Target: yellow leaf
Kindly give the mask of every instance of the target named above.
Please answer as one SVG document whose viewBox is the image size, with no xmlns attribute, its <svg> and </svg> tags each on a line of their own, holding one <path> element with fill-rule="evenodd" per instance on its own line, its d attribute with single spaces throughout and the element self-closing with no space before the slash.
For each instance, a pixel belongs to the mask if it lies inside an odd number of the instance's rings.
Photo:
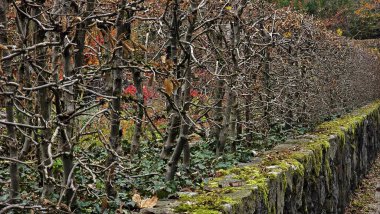
<svg viewBox="0 0 380 214">
<path fill-rule="evenodd" d="M 229 11 L 232 10 L 232 6 L 226 6 L 225 9 Z"/>
<path fill-rule="evenodd" d="M 286 38 L 290 38 L 292 35 L 292 33 L 288 31 L 289 32 L 286 32 L 282 35 Z"/>
<path fill-rule="evenodd" d="M 342 36 L 343 34 L 343 32 L 339 27 L 336 31 L 338 35 L 338 36 Z"/>
<path fill-rule="evenodd" d="M 170 95 L 174 94 L 173 93 L 174 87 L 173 82 L 169 79 L 165 79 L 164 82 L 165 92 Z"/>
</svg>

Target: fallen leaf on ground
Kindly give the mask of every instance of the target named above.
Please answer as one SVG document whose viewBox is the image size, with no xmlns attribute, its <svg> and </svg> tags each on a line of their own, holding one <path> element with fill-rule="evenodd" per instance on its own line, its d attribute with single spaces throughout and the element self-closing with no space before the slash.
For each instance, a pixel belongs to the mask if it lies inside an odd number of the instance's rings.
<svg viewBox="0 0 380 214">
<path fill-rule="evenodd" d="M 158 197 L 156 196 L 154 196 L 150 198 L 146 199 L 142 199 L 140 195 L 138 194 L 134 194 L 132 198 L 132 199 L 136 204 L 138 208 L 152 208 L 156 205 L 158 201 Z"/>
</svg>

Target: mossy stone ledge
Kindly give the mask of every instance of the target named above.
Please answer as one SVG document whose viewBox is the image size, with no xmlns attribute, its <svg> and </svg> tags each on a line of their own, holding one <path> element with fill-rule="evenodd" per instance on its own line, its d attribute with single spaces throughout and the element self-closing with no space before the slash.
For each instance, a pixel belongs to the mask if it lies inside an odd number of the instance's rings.
<svg viewBox="0 0 380 214">
<path fill-rule="evenodd" d="M 314 132 L 289 140 L 284 144 L 279 145 L 262 155 L 252 164 L 219 171 L 221 176 L 213 179 L 209 182 L 204 184 L 205 188 L 198 190 L 196 194 L 182 195 L 179 200 L 160 201 L 155 208 L 141 210 L 140 213 L 153 213 L 157 214 L 172 213 L 192 213 L 201 214 L 234 213 L 238 214 L 249 213 L 263 214 L 276 213 L 343 213 L 349 199 L 350 194 L 355 188 L 366 173 L 380 151 L 380 101 L 376 101 L 341 118 L 321 124 Z"/>
</svg>

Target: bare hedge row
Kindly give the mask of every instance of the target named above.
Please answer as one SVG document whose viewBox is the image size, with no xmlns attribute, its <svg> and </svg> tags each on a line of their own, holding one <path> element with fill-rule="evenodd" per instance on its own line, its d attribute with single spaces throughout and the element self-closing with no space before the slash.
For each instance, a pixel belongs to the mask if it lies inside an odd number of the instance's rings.
<svg viewBox="0 0 380 214">
<path fill-rule="evenodd" d="M 113 181 L 117 175 L 128 173 L 129 162 L 138 156 L 142 140 L 162 143 L 161 159 L 167 160 L 166 180 L 174 179 L 181 156 L 183 165 L 188 167 L 191 161 L 190 150 L 191 139 L 198 135 L 198 141 L 211 142 L 218 157 L 235 150 L 239 144 L 248 147 L 265 146 L 290 133 L 305 129 L 328 117 L 336 116 L 380 97 L 380 86 L 379 59 L 375 52 L 326 30 L 319 22 L 308 16 L 283 9 L 275 9 L 273 5 L 257 0 L 203 1 L 199 0 L 187 1 L 172 0 L 150 1 L 94 1 L 39 0 L 34 2 L 24 1 L 1 1 L 0 6 L 0 31 L 1 67 L 0 96 L 5 108 L 0 117 L 2 160 L 9 161 L 10 192 L 9 199 L 16 199 L 20 190 L 18 165 L 23 164 L 40 171 L 42 189 L 38 192 L 41 198 L 52 198 L 53 192 L 60 195 L 56 203 L 71 206 L 75 201 L 76 192 L 87 189 L 74 181 L 75 170 L 80 168 L 87 172 L 87 177 L 104 182 L 106 195 L 113 198 L 117 193 L 117 184 Z M 109 157 L 94 164 L 77 150 L 82 141 L 89 136 L 100 140 Z M 61 158 L 63 166 L 63 173 L 53 173 L 53 163 Z M 122 149 L 122 139 L 131 143 L 130 152 Z M 5 202 L 3 209 L 12 206 Z"/>
</svg>

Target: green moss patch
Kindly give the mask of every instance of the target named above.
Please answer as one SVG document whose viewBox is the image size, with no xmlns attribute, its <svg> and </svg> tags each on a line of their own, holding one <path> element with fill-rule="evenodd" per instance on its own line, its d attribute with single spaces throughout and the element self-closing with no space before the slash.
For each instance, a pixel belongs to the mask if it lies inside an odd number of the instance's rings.
<svg viewBox="0 0 380 214">
<path fill-rule="evenodd" d="M 223 204 L 234 204 L 238 202 L 233 200 L 233 199 L 222 194 L 217 193 L 213 192 L 204 192 L 193 197 L 185 196 L 181 197 L 180 200 L 182 202 L 179 206 L 175 207 L 175 212 L 181 212 L 202 213 L 209 214 L 220 213 L 217 211 L 222 209 Z"/>
</svg>

